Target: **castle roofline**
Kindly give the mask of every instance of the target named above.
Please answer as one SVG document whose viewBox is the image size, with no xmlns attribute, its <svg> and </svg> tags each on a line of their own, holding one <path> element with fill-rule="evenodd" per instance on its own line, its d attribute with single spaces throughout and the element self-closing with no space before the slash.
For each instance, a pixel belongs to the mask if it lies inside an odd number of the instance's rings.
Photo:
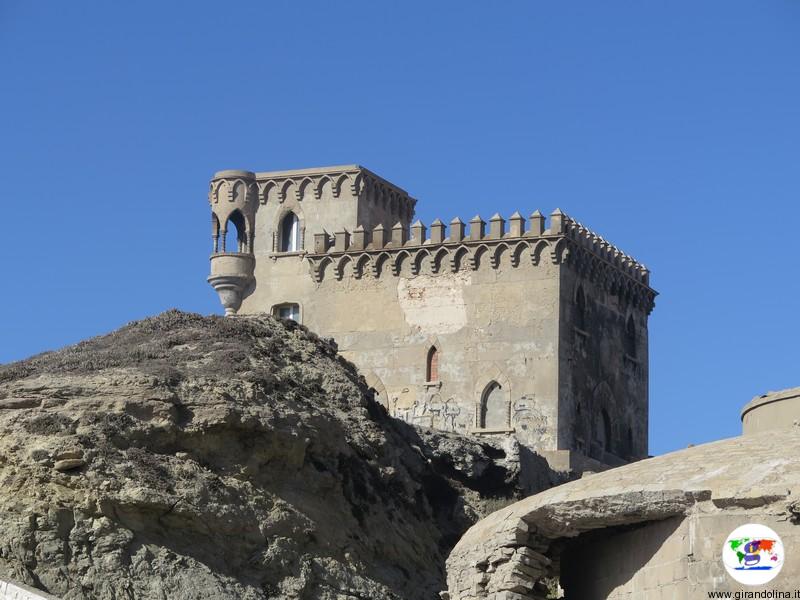
<svg viewBox="0 0 800 600">
<path fill-rule="evenodd" d="M 349 173 L 364 173 L 405 195 L 409 195 L 407 191 L 365 167 L 357 164 L 325 166 L 297 169 L 251 172 L 246 170 L 223 170 L 215 173 L 211 179 L 243 177 L 263 180 L 289 178 L 300 176 L 316 176 Z"/>
<path fill-rule="evenodd" d="M 280 170 L 257 172 L 255 176 L 267 178 L 284 176 L 288 175 L 309 174 L 324 174 L 334 172 L 342 172 L 365 171 L 370 171 L 361 165 L 355 164 L 348 164 L 344 165 L 338 165 L 314 167 L 297 169 Z"/>
</svg>

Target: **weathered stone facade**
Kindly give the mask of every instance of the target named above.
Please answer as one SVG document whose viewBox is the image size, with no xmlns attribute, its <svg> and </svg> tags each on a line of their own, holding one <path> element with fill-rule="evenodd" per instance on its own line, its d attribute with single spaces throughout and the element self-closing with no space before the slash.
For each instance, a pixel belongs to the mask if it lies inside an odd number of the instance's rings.
<svg viewBox="0 0 800 600">
<path fill-rule="evenodd" d="M 477 216 L 467 224 L 456 218 L 447 227 L 438 219 L 428 228 L 418 221 L 411 225 L 416 201 L 403 190 L 358 165 L 276 172 L 221 171 L 212 178 L 209 195 L 214 245 L 210 278 L 228 314 L 269 312 L 298 320 L 321 335 L 334 337 L 343 356 L 355 363 L 391 414 L 417 424 L 485 435 L 515 435 L 524 445 L 547 455 L 551 462 L 566 469 L 586 455 L 607 465 L 647 456 L 648 394 L 647 320 L 655 298 L 646 268 L 557 209 L 546 222 L 537 210 L 527 222 L 518 212 L 506 220 L 496 214 L 487 223 Z"/>
</svg>

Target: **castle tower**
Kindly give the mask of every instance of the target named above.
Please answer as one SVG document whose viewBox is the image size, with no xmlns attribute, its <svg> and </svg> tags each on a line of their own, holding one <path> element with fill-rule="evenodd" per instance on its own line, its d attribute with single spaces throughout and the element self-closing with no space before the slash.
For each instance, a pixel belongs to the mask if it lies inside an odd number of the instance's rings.
<svg viewBox="0 0 800 600">
<path fill-rule="evenodd" d="M 655 300 L 647 268 L 557 209 L 548 218 L 536 210 L 527 220 L 517 212 L 507 220 L 497 213 L 487 220 L 477 215 L 466 224 L 457 217 L 447 225 L 438 219 L 428 226 L 413 219 L 415 202 L 406 192 L 358 165 L 273 172 L 222 171 L 212 178 L 210 192 L 214 246 L 209 281 L 219 293 L 227 314 L 269 312 L 279 317 L 295 319 L 321 335 L 335 338 L 343 355 L 358 366 L 377 397 L 392 415 L 420 425 L 480 435 L 511 437 L 547 456 L 556 468 L 582 468 L 578 462 L 612 465 L 647 456 L 648 391 L 647 319 Z"/>
</svg>

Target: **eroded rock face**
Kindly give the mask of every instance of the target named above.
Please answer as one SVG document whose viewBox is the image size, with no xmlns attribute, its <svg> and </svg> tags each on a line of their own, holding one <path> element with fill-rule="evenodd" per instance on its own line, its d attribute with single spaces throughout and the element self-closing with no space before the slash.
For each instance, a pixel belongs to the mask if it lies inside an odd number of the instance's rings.
<svg viewBox="0 0 800 600">
<path fill-rule="evenodd" d="M 0 575 L 47 591 L 62 598 L 369 599 L 431 599 L 444 587 L 443 559 L 468 525 L 498 506 L 499 499 L 520 495 L 518 455 L 514 449 L 440 432 L 418 430 L 394 420 L 368 396 L 366 386 L 352 365 L 337 356 L 335 346 L 293 323 L 262 317 L 223 319 L 171 311 L 60 351 L 0 367 Z M 536 486 L 545 487 L 556 481 L 543 463 Z"/>
</svg>

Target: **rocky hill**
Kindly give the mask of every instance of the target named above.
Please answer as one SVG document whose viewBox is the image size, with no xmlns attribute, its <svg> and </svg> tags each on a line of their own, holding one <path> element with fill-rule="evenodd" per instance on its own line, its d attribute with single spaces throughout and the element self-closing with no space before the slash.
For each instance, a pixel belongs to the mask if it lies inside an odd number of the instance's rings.
<svg viewBox="0 0 800 600">
<path fill-rule="evenodd" d="M 550 486 L 557 478 L 536 456 L 523 455 L 534 478 L 521 482 L 519 449 L 413 427 L 391 418 L 370 398 L 365 383 L 353 366 L 338 356 L 333 342 L 322 340 L 299 325 L 266 317 L 222 319 L 172 311 L 129 325 L 113 333 L 0 368 L 0 575 L 47 591 L 63 599 L 290 599 L 433 600 L 444 587 L 444 558 L 471 522 L 526 492 Z"/>
</svg>

